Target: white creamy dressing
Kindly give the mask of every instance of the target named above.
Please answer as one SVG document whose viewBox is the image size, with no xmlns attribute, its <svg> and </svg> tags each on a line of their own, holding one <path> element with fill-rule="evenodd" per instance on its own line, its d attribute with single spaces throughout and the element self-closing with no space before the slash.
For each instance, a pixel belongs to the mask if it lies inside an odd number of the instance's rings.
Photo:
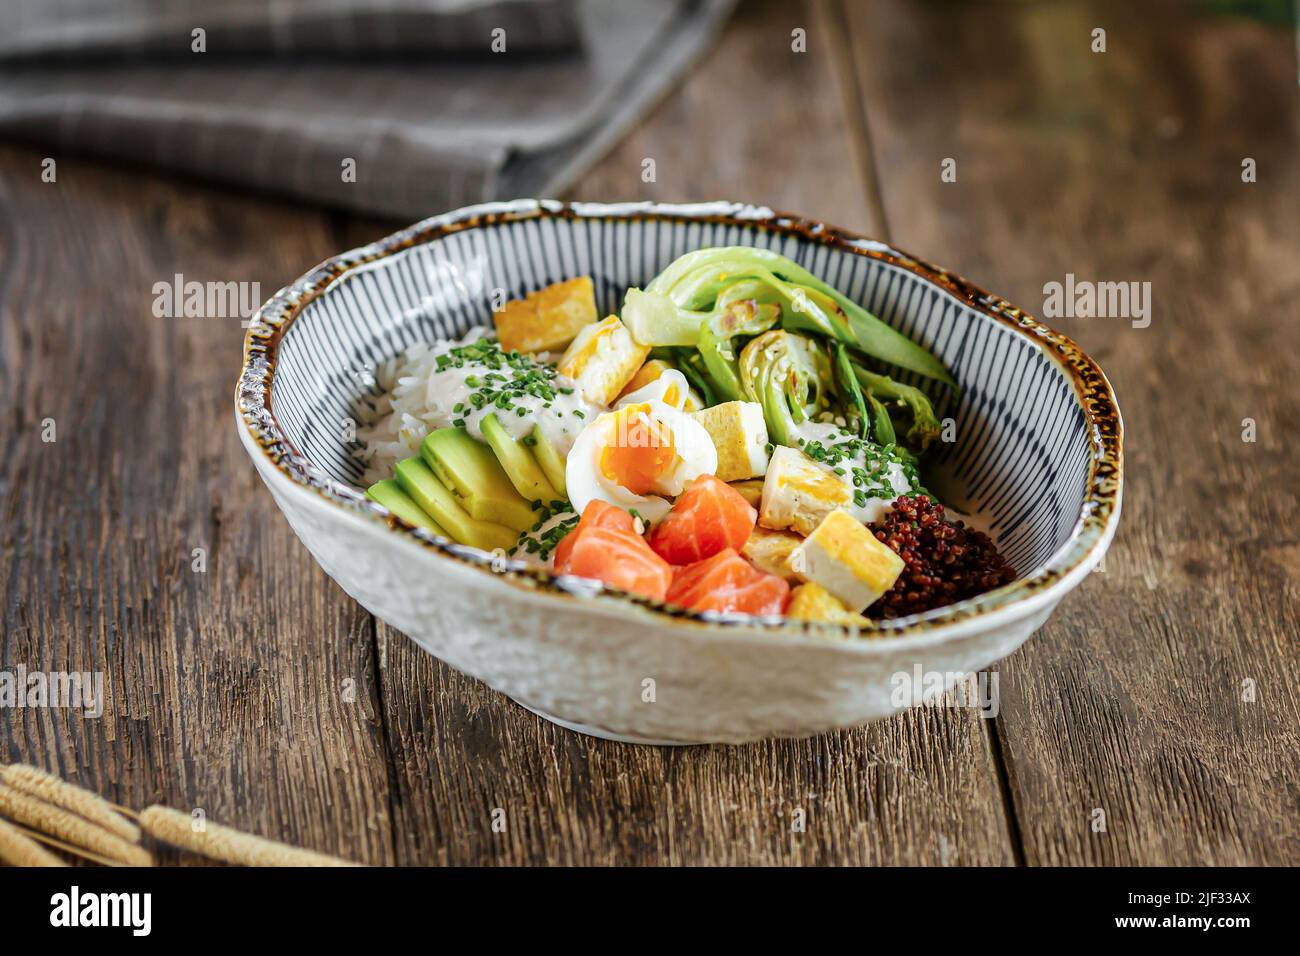
<svg viewBox="0 0 1300 956">
<path fill-rule="evenodd" d="M 800 438 L 806 441 L 816 441 L 825 446 L 829 446 L 840 440 L 844 433 L 844 427 L 832 421 L 818 421 L 806 420 L 795 425 L 794 430 Z"/>
<path fill-rule="evenodd" d="M 845 508 L 858 520 L 868 524 L 879 520 L 891 511 L 893 502 L 898 496 L 919 490 L 920 486 L 912 482 L 901 463 L 894 461 L 887 466 L 878 477 L 860 486 L 853 486 L 851 473 L 839 477 L 853 488 L 867 493 L 866 503 L 861 505 L 852 500 Z M 843 422 L 827 421 L 805 421 L 795 426 L 796 434 L 805 441 L 815 441 L 828 448 L 854 436 L 844 430 Z M 842 463 L 846 470 L 854 464 L 871 472 L 863 454 Z M 892 492 L 886 497 L 872 494 L 887 488 Z M 834 474 L 833 469 L 824 463 L 817 462 L 825 471 Z"/>
<path fill-rule="evenodd" d="M 867 497 L 865 505 L 860 506 L 853 502 L 848 509 L 859 521 L 868 524 L 878 521 L 893 510 L 892 505 L 898 496 L 917 490 L 908 479 L 900 464 L 893 463 L 886 470 L 886 477 L 894 494 L 889 497 Z M 881 483 L 876 483 L 874 487 L 882 487 Z"/>
<path fill-rule="evenodd" d="M 449 427 L 462 419 L 467 432 L 476 440 L 486 441 L 481 429 L 482 420 L 494 412 L 499 422 L 513 438 L 521 439 L 530 433 L 535 423 L 560 456 L 567 456 L 579 432 L 605 409 L 584 399 L 572 381 L 560 375 L 552 381 L 558 392 L 550 401 L 527 393 L 513 397 L 514 409 L 501 409 L 490 404 L 476 409 L 468 404 L 469 396 L 482 388 L 483 377 L 497 370 L 481 362 L 466 360 L 461 367 L 451 366 L 441 370 L 435 369 L 429 376 L 426 387 L 426 402 L 433 415 L 432 428 Z M 440 342 L 432 348 L 432 355 L 444 354 L 474 340 Z M 546 355 L 537 355 L 538 364 L 550 364 Z M 470 384 L 471 379 L 478 379 L 479 385 Z M 523 416 L 517 414 L 520 407 L 526 412 Z M 457 405 L 463 406 L 460 412 L 454 411 Z M 571 389 L 567 395 L 560 388 Z"/>
<path fill-rule="evenodd" d="M 544 549 L 548 533 L 563 523 L 575 524 L 578 516 L 572 511 L 566 508 L 552 515 L 537 530 L 530 529 L 522 533 L 516 547 L 511 553 L 511 558 L 524 561 L 531 566 L 543 567 L 549 564 L 553 555 L 553 549 Z M 534 543 L 530 551 L 530 541 Z"/>
</svg>

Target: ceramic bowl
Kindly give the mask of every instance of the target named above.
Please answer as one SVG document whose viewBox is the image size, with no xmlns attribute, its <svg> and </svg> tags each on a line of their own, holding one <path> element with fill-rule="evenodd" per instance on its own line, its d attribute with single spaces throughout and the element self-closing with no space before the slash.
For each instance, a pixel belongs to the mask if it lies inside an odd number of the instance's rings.
<svg viewBox="0 0 1300 956">
<path fill-rule="evenodd" d="M 819 223 L 735 203 L 602 205 L 520 201 L 471 207 L 434 218 L 327 261 L 271 298 L 251 322 L 235 396 L 242 442 L 292 528 L 328 574 L 364 607 L 446 662 L 562 726 L 605 737 L 647 743 L 739 742 L 773 736 L 803 736 L 878 719 L 917 701 L 914 690 L 943 688 L 1018 648 L 1100 559 L 1114 533 L 1120 510 L 1122 423 L 1104 373 L 1075 344 L 997 296 L 896 249 Z M 687 250 L 718 245 L 763 246 L 790 257 L 936 353 L 961 383 L 960 395 L 941 397 L 936 409 L 951 431 L 928 472 L 929 485 L 992 534 L 1021 577 L 1010 585 L 958 604 L 862 630 L 694 614 L 537 572 L 409 527 L 363 496 L 360 469 L 343 425 L 377 386 L 365 372 L 413 345 L 490 324 L 493 289 L 516 297 L 563 278 L 591 275 L 602 314 L 618 311 L 626 287 L 643 284 Z"/>
</svg>

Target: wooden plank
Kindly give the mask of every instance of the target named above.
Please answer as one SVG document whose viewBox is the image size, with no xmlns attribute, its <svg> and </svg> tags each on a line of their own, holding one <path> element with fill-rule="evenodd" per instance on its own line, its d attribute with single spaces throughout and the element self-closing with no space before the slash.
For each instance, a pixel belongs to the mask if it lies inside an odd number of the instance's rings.
<svg viewBox="0 0 1300 956">
<path fill-rule="evenodd" d="M 1047 281 L 1149 280 L 1154 311 L 1148 329 L 1120 319 L 1049 319 L 1098 358 L 1116 387 L 1127 427 L 1127 480 L 1122 527 L 1104 568 L 1064 602 L 1048 626 L 1001 667 L 1002 713 L 996 722 L 1025 858 L 1031 864 L 1294 864 L 1300 860 L 1299 726 L 1293 680 L 1300 662 L 1296 481 L 1300 365 L 1294 347 L 1300 322 L 1300 175 L 1293 32 L 1239 18 L 1124 4 L 921 4 L 893 0 L 837 7 L 853 50 L 891 234 L 901 247 L 938 262 L 1040 314 Z M 945 184 L 939 176 L 944 158 L 957 160 L 957 181 Z M 1091 52 L 1092 30 L 1106 29 L 1107 52 Z M 1258 183 L 1242 182 L 1242 161 L 1257 162 Z M 1247 417 L 1258 423 L 1258 441 L 1241 440 Z M 1097 809 L 1105 813 L 1105 832 L 1094 831 Z"/>
<path fill-rule="evenodd" d="M 645 748 L 606 742 L 562 731 L 416 649 L 404 636 L 380 623 L 382 700 L 395 760 L 395 818 L 399 860 L 412 863 L 741 864 L 808 863 L 1010 864 L 1014 858 L 989 739 L 971 710 L 939 708 L 916 711 L 864 729 L 847 730 L 808 741 L 775 741 L 741 747 Z M 876 228 L 858 163 L 867 157 L 845 122 L 841 81 L 821 6 L 769 2 L 744 6 L 707 62 L 575 189 L 576 198 L 692 200 L 738 198 L 817 216 L 868 232 Z M 807 29 L 810 53 L 791 53 L 791 30 Z M 656 182 L 641 181 L 644 158 L 656 160 Z M 791 832 L 795 807 L 806 811 L 806 832 Z M 505 810 L 505 832 L 492 831 L 492 811 Z"/>
<path fill-rule="evenodd" d="M 923 708 L 867 728 L 847 730 L 804 741 L 773 741 L 734 747 L 649 748 L 597 740 L 559 729 L 468 677 L 449 669 L 380 623 L 384 706 L 396 760 L 395 818 L 400 860 L 407 863 L 628 865 L 633 864 L 1000 864 L 1012 861 L 988 742 L 970 710 Z M 806 832 L 791 832 L 796 808 L 804 810 Z M 505 831 L 493 830 L 493 812 L 504 811 Z"/>
<path fill-rule="evenodd" d="M 58 156 L 56 183 L 42 183 L 41 153 L 7 146 L 0 150 L 0 438 L 0 547 L 2 551 L 0 669 L 102 671 L 106 706 L 98 720 L 70 710 L 21 709 L 0 718 L 0 760 L 32 762 L 128 806 L 165 802 L 259 834 L 377 864 L 392 860 L 386 761 L 375 692 L 371 619 L 330 582 L 294 538 L 249 463 L 236 434 L 231 401 L 243 334 L 239 318 L 156 318 L 153 286 L 182 273 L 187 280 L 260 282 L 263 297 L 328 254 L 334 241 L 321 215 L 272 202 L 177 186 L 134 172 Z M 205 549 L 206 572 L 193 571 L 194 548 Z M 45 419 L 54 420 L 56 442 L 41 441 Z"/>
<path fill-rule="evenodd" d="M 832 221 L 847 221 L 863 231 L 878 231 L 862 169 L 869 159 L 846 119 L 846 97 L 853 93 L 837 60 L 823 3 L 759 1 L 741 5 L 717 46 L 676 91 L 573 189 L 573 198 L 606 201 L 645 199 L 666 201 L 739 200 Z M 806 52 L 793 52 L 796 30 L 805 31 Z M 645 160 L 654 160 L 654 181 L 644 181 Z"/>
</svg>

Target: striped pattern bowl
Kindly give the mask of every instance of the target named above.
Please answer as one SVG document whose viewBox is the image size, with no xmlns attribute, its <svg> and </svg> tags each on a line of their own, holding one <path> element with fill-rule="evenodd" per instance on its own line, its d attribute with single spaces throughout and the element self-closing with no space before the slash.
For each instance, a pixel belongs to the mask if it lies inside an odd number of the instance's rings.
<svg viewBox="0 0 1300 956">
<path fill-rule="evenodd" d="M 522 201 L 472 207 L 434 218 L 322 264 L 266 302 L 251 322 L 235 396 L 240 437 L 290 524 L 324 569 L 356 600 L 435 655 L 561 725 L 610 738 L 649 743 L 736 742 L 778 735 L 808 735 L 887 716 L 906 704 L 918 669 L 925 687 L 950 686 L 957 676 L 982 669 L 1021 645 L 1101 558 L 1119 519 L 1122 479 L 1122 423 L 1111 389 L 1100 369 L 1072 342 L 1005 301 L 902 251 L 824 225 L 736 203 L 605 205 Z M 643 285 L 674 258 L 694 248 L 753 244 L 789 256 L 937 354 L 962 385 L 959 399 L 942 398 L 936 410 L 950 421 L 955 440 L 941 448 L 927 473 L 930 487 L 992 534 L 1021 577 L 1010 585 L 958 604 L 858 631 L 822 625 L 694 614 L 547 575 L 410 528 L 362 495 L 359 466 L 342 426 L 374 386 L 365 372 L 409 347 L 490 323 L 493 289 L 515 297 L 561 279 L 590 274 L 603 312 L 616 312 L 626 287 Z"/>
</svg>

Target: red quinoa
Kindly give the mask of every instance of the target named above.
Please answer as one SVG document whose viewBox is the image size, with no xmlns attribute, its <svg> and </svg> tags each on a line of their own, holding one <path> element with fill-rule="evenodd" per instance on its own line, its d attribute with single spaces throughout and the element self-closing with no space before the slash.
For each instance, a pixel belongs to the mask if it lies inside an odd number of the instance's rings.
<svg viewBox="0 0 1300 956">
<path fill-rule="evenodd" d="M 903 558 L 906 566 L 892 588 L 867 609 L 866 615 L 876 618 L 899 617 L 947 605 L 1001 586 L 1015 579 L 1016 573 L 998 552 L 993 542 L 986 534 L 966 527 L 963 522 L 945 520 L 943 506 L 926 496 L 900 496 L 894 503 L 891 513 L 869 526 L 875 535 Z"/>
</svg>

